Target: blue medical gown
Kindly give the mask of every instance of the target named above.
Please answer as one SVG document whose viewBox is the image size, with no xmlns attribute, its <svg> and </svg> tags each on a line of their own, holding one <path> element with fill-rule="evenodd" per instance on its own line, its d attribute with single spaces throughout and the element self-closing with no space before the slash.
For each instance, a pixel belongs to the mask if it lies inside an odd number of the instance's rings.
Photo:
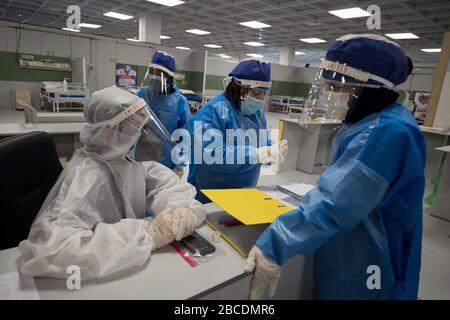
<svg viewBox="0 0 450 320">
<path fill-rule="evenodd" d="M 260 164 L 256 163 L 256 152 L 257 147 L 265 146 L 270 143 L 267 135 L 264 139 L 260 139 L 259 129 L 267 129 L 266 124 L 266 119 L 263 111 L 259 110 L 254 114 L 250 116 L 243 115 L 232 102 L 227 99 L 223 93 L 214 98 L 202 107 L 194 116 L 189 125 L 189 131 L 193 137 L 192 141 L 202 139 L 202 141 L 196 141 L 203 146 L 204 153 L 213 154 L 209 146 L 213 140 L 203 139 L 200 131 L 204 133 L 209 129 L 217 129 L 223 139 L 223 148 L 219 151 L 223 160 L 222 163 L 209 164 L 202 162 L 202 164 L 194 164 L 192 159 L 189 168 L 188 182 L 195 186 L 197 190 L 197 199 L 203 203 L 211 202 L 208 198 L 202 194 L 199 190 L 204 189 L 213 189 L 236 188 L 251 187 L 256 185 L 259 177 L 260 169 Z M 236 138 L 233 144 L 227 147 L 226 142 L 226 129 L 243 129 L 241 133 L 248 129 L 254 129 L 257 134 L 257 139 L 247 140 L 248 143 L 238 145 Z M 235 162 L 231 164 L 226 164 L 226 158 L 233 155 L 238 160 L 238 154 L 245 155 L 245 159 L 239 163 Z M 195 122 L 201 122 L 201 125 L 195 127 Z M 239 134 L 239 131 L 233 131 Z"/>
<path fill-rule="evenodd" d="M 296 254 L 309 255 L 314 253 L 314 273 L 315 297 L 321 299 L 417 299 L 421 255 L 422 225 L 422 205 L 424 189 L 425 145 L 423 136 L 410 113 L 400 104 L 396 103 L 380 113 L 373 114 L 350 126 L 346 125 L 340 130 L 334 140 L 332 163 L 319 179 L 317 187 L 306 195 L 299 208 L 276 219 L 257 241 L 257 246 L 268 256 L 281 265 L 288 259 Z M 376 286 L 376 274 L 380 275 L 380 286 Z M 380 272 L 374 272 L 371 266 L 378 266 Z"/>
<path fill-rule="evenodd" d="M 191 118 L 191 112 L 186 98 L 179 92 L 178 88 L 175 88 L 173 93 L 168 94 L 152 95 L 150 94 L 147 86 L 140 88 L 136 93 L 137 96 L 143 98 L 166 128 L 170 134 L 177 129 L 186 127 Z M 172 169 L 176 167 L 171 158 L 171 151 L 174 145 L 170 144 L 165 144 L 164 147 L 163 154 L 159 162 Z"/>
</svg>

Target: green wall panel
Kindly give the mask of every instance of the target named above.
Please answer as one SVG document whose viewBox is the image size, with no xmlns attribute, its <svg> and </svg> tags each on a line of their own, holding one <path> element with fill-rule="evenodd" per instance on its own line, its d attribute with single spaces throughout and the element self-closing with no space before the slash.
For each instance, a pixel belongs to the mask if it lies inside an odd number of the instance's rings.
<svg viewBox="0 0 450 320">
<path fill-rule="evenodd" d="M 46 70 L 28 69 L 19 67 L 18 60 L 15 53 L 11 52 L 0 52 L 0 80 L 11 81 L 39 82 L 42 81 L 61 81 L 65 78 L 70 78 L 71 74 L 70 72 Z M 69 58 L 57 57 L 50 57 L 57 62 L 68 62 L 71 60 Z M 36 58 L 34 59 L 49 58 L 49 56 L 36 55 L 34 54 L 32 55 Z"/>
<path fill-rule="evenodd" d="M 137 65 L 137 86 L 139 86 L 142 84 L 142 80 L 143 81 L 148 68 L 147 66 L 141 66 Z"/>
<path fill-rule="evenodd" d="M 215 90 L 224 90 L 223 85 L 223 81 L 224 77 L 222 76 L 211 75 L 207 75 L 206 78 L 206 89 Z"/>
<path fill-rule="evenodd" d="M 15 52 L 6 52 L 0 51 L 0 80 L 7 81 L 42 82 L 43 81 L 63 81 L 64 78 L 71 78 L 71 73 L 62 71 L 44 70 L 20 68 L 18 63 L 18 59 Z M 307 97 L 311 84 L 274 80 L 272 86 L 272 95 L 300 96 Z M 202 91 L 203 77 L 203 72 L 180 70 L 176 71 L 185 75 L 185 81 L 177 83 L 180 88 L 198 91 Z M 206 75 L 206 89 L 215 90 L 223 90 L 223 76 L 211 75 Z M 37 59 L 50 58 L 58 62 L 70 62 L 70 58 L 64 57 L 47 56 L 32 54 Z M 138 86 L 142 83 L 148 66 L 141 66 L 137 65 Z M 404 92 L 399 90 L 399 101 L 403 101 L 404 97 Z M 415 91 L 410 91 L 412 101 Z"/>
<path fill-rule="evenodd" d="M 8 67 L 11 60 L 8 54 L 0 51 L 0 80 L 10 80 L 8 79 L 9 75 L 9 67 Z"/>
<path fill-rule="evenodd" d="M 185 80 L 184 82 L 178 81 L 177 84 L 179 88 L 185 89 L 189 89 L 195 91 L 202 91 L 203 87 L 203 72 L 189 71 L 181 70 L 177 70 L 177 73 L 186 75 L 185 76 Z"/>
<path fill-rule="evenodd" d="M 309 91 L 311 84 L 303 83 L 292 82 L 282 81 L 276 81 L 276 80 L 272 82 L 272 95 L 300 96 L 306 97 Z M 206 89 L 215 90 L 223 90 L 223 76 L 207 75 L 206 78 Z"/>
<path fill-rule="evenodd" d="M 404 98 L 405 100 L 406 94 L 404 90 L 399 90 L 397 91 L 399 95 L 398 100 L 398 101 L 403 102 Z M 416 91 L 412 91 L 408 90 L 409 94 L 409 100 L 414 101 L 414 99 Z"/>
<path fill-rule="evenodd" d="M 59 71 L 30 69 L 20 68 L 18 62 L 15 52 L 4 52 L 0 51 L 0 80 L 9 81 L 42 82 L 40 81 L 63 81 L 64 78 L 71 78 L 71 73 Z M 185 75 L 185 79 L 184 83 L 178 83 L 179 87 L 190 89 L 196 91 L 202 91 L 203 76 L 203 72 L 196 72 L 179 70 L 178 73 L 182 73 Z M 148 66 L 141 66 L 137 65 L 137 72 L 138 86 L 142 83 Z M 51 58 L 57 62 L 70 62 L 70 58 L 58 57 L 51 56 Z M 50 56 L 37 55 L 33 54 L 36 59 L 49 58 Z"/>
<path fill-rule="evenodd" d="M 311 84 L 305 83 L 301 83 L 284 81 L 280 81 L 274 80 L 276 81 L 272 81 L 272 95 L 294 96 L 298 96 L 305 97 L 308 95 Z"/>
</svg>

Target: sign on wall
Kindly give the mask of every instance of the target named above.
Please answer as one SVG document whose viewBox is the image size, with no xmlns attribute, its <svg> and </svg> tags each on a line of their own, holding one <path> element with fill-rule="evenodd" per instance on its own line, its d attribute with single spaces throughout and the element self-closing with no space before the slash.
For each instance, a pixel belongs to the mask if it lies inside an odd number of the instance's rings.
<svg viewBox="0 0 450 320">
<path fill-rule="evenodd" d="M 135 65 L 119 63 L 116 63 L 116 85 L 119 87 L 129 87 L 136 86 L 137 84 L 137 66 Z"/>
<path fill-rule="evenodd" d="M 416 121 L 419 125 L 423 125 L 425 120 L 428 105 L 430 100 L 431 94 L 432 93 L 426 92 L 416 92 L 415 94 L 414 101 L 415 109 L 414 113 L 414 117 Z"/>
</svg>

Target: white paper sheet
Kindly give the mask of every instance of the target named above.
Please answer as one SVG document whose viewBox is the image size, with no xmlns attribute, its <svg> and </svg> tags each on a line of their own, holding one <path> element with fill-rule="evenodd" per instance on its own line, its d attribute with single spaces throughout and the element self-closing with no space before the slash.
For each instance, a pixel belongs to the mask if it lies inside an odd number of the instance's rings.
<svg viewBox="0 0 450 320">
<path fill-rule="evenodd" d="M 313 185 L 302 183 L 290 183 L 292 184 L 281 185 L 277 186 L 282 190 L 285 190 L 295 195 L 299 198 L 303 198 L 307 193 L 315 188 L 315 186 Z"/>
<path fill-rule="evenodd" d="M 31 277 L 27 277 L 22 275 L 18 272 L 13 272 L 1 275 L 0 276 L 0 300 L 38 300 L 40 299 L 38 291 L 37 291 L 34 279 Z"/>
<path fill-rule="evenodd" d="M 281 201 L 286 199 L 290 197 L 291 196 L 287 194 L 278 189 L 269 190 L 263 189 L 261 188 L 263 192 L 267 193 L 267 194 L 276 199 Z"/>
</svg>

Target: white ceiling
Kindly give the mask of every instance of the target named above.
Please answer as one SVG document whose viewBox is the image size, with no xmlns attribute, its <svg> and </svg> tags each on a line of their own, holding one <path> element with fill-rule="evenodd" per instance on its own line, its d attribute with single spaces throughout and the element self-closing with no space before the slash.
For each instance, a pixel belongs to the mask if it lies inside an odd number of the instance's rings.
<svg viewBox="0 0 450 320">
<path fill-rule="evenodd" d="M 183 0 L 187 3 L 174 7 L 168 7 L 141 0 L 0 0 L 0 19 L 42 26 L 60 28 L 65 27 L 67 16 L 66 7 L 75 4 L 81 6 L 82 22 L 103 25 L 98 29 L 83 29 L 84 32 L 123 39 L 138 36 L 138 17 L 145 15 L 162 15 L 162 34 L 173 37 L 167 40 L 162 40 L 162 45 L 170 47 L 183 46 L 196 50 L 206 49 L 203 45 L 209 43 L 223 45 L 223 49 L 207 49 L 214 53 L 223 53 L 236 57 L 243 56 L 247 53 L 259 53 L 272 60 L 279 58 L 279 47 L 293 47 L 307 54 L 296 57 L 296 65 L 308 62 L 317 62 L 322 56 L 332 40 L 347 33 L 367 33 L 366 18 L 341 19 L 328 13 L 328 11 L 358 6 L 366 10 L 369 5 L 376 4 L 381 8 L 381 29 L 377 33 L 411 32 L 418 35 L 420 39 L 398 41 L 416 63 L 436 63 L 439 54 L 421 52 L 420 48 L 440 48 L 444 32 L 450 31 L 450 0 L 396 0 L 392 1 L 382 0 L 361 1 L 345 0 L 307 0 L 303 1 L 281 0 Z M 265 29 L 257 30 L 238 25 L 238 22 L 257 20 L 273 26 Z M 102 16 L 107 11 L 116 11 L 134 16 L 132 20 L 124 21 Z M 323 44 L 307 44 L 299 41 L 299 38 L 309 38 L 317 37 L 328 41 Z M 210 31 L 210 35 L 200 36 L 186 33 L 185 30 L 194 28 Z M 244 45 L 248 41 L 262 41 L 266 46 L 257 48 Z"/>
</svg>

